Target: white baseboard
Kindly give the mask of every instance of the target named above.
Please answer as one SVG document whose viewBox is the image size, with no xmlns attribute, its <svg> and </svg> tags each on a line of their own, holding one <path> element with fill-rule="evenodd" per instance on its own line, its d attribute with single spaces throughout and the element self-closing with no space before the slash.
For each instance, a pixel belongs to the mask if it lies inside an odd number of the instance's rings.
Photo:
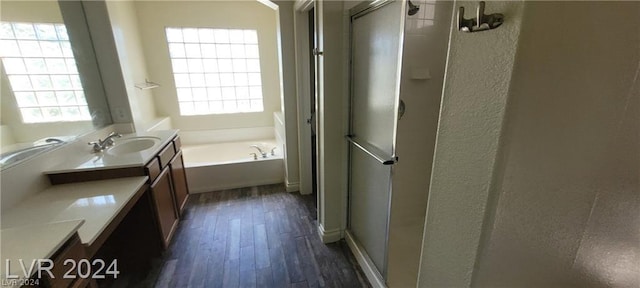
<svg viewBox="0 0 640 288">
<path fill-rule="evenodd" d="M 339 241 L 342 237 L 342 233 L 340 229 L 333 229 L 328 231 L 324 229 L 323 225 L 319 223 L 318 228 L 318 232 L 323 243 L 331 243 Z"/>
<path fill-rule="evenodd" d="M 300 183 L 298 182 L 291 183 L 287 182 L 285 185 L 286 191 L 289 192 L 296 192 L 300 190 Z"/>
<path fill-rule="evenodd" d="M 375 288 L 387 288 L 385 282 L 370 258 L 364 250 L 359 245 L 352 236 L 349 231 L 345 231 L 345 239 L 354 256 L 359 264 L 371 285 Z"/>
</svg>

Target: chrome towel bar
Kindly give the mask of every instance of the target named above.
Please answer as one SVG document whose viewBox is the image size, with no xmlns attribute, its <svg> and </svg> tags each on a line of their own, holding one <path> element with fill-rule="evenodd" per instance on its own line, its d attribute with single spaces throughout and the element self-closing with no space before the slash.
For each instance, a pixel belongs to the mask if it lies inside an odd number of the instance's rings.
<svg viewBox="0 0 640 288">
<path fill-rule="evenodd" d="M 387 157 L 384 152 L 370 145 L 362 143 L 356 138 L 351 135 L 344 136 L 349 143 L 350 143 L 378 161 L 379 162 L 384 165 L 393 165 L 398 162 L 398 157 L 392 155 Z"/>
</svg>

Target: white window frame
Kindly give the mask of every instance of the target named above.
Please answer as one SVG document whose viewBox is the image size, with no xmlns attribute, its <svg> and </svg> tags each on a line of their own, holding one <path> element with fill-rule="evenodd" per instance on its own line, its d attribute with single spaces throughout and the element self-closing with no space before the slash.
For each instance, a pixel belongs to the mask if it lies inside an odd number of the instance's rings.
<svg viewBox="0 0 640 288">
<path fill-rule="evenodd" d="M 188 27 L 166 27 L 165 31 L 176 88 L 176 93 L 181 116 L 221 114 L 260 112 L 264 111 L 264 106 L 257 30 L 247 29 L 231 29 Z"/>
</svg>

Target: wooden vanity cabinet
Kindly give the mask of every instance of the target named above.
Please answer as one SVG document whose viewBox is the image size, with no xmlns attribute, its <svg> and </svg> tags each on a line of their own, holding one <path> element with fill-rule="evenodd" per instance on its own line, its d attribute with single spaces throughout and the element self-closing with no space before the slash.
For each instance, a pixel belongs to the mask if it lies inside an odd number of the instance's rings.
<svg viewBox="0 0 640 288">
<path fill-rule="evenodd" d="M 145 170 L 149 178 L 151 194 L 157 215 L 158 225 L 161 232 L 165 249 L 169 245 L 171 238 L 179 220 L 180 215 L 186 203 L 188 196 L 188 189 L 181 150 L 179 137 L 176 137 L 165 147 L 146 165 Z"/>
<path fill-rule="evenodd" d="M 109 169 L 103 170 L 68 172 L 48 175 L 52 184 L 59 184 L 137 176 L 148 176 L 149 189 L 151 196 L 151 201 L 155 209 L 155 220 L 166 249 L 170 242 L 172 234 L 176 227 L 180 216 L 185 206 L 189 194 L 181 147 L 180 136 L 176 136 L 157 153 L 146 165 L 142 166 Z"/>
</svg>

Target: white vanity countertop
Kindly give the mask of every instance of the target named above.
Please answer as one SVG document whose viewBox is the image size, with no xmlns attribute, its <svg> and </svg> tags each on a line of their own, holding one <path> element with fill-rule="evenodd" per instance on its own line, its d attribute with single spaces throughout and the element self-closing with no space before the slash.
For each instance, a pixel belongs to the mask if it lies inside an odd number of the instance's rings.
<svg viewBox="0 0 640 288">
<path fill-rule="evenodd" d="M 116 145 L 121 141 L 125 141 L 130 138 L 139 137 L 155 137 L 160 138 L 160 142 L 150 149 L 124 155 L 118 156 L 111 155 L 108 150 L 104 152 L 95 153 L 91 152 L 89 145 L 86 150 L 80 151 L 75 155 L 71 155 L 70 159 L 44 172 L 46 174 L 56 174 L 74 172 L 120 168 L 137 167 L 143 166 L 150 160 L 168 143 L 177 135 L 178 130 L 159 130 L 150 132 L 126 134 L 121 138 L 114 138 Z"/>
<path fill-rule="evenodd" d="M 1 253 L 0 276 L 3 282 L 3 287 L 8 284 L 6 274 L 15 275 L 22 279 L 26 278 L 19 261 L 21 260 L 28 270 L 33 262 L 39 259 L 48 259 L 73 235 L 84 222 L 83 220 L 73 220 L 50 223 L 43 223 L 0 230 Z M 9 260 L 9 270 L 5 266 Z M 11 287 L 19 287 L 19 285 L 8 285 Z"/>
<path fill-rule="evenodd" d="M 96 181 L 73 183 L 69 184 L 55 185 L 29 198 L 7 211 L 2 213 L 1 220 L 2 229 L 27 226 L 48 223 L 73 220 L 84 220 L 84 224 L 77 231 L 83 244 L 91 245 L 112 220 L 147 181 L 148 176 L 140 176 Z M 43 233 L 35 237 L 49 237 L 48 233 Z M 7 248 L 3 242 L 2 249 Z M 17 247 L 21 247 L 21 243 L 17 243 Z"/>
</svg>

